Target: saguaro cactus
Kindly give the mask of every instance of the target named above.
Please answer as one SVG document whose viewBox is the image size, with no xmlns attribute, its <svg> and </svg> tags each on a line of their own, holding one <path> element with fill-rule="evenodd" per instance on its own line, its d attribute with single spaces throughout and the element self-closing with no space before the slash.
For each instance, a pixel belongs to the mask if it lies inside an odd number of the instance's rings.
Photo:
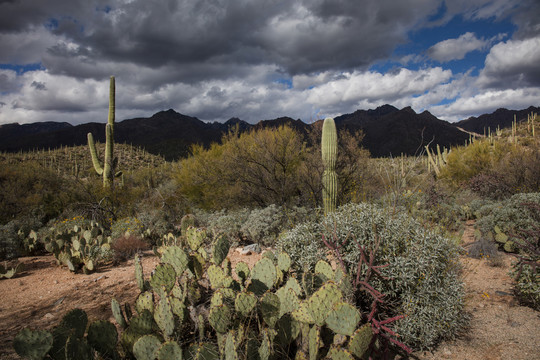
<svg viewBox="0 0 540 360">
<path fill-rule="evenodd" d="M 335 123 L 333 118 L 325 118 L 323 125 L 321 145 L 324 170 L 322 178 L 323 191 L 322 195 L 323 199 L 324 213 L 327 214 L 335 210 L 337 201 L 337 176 L 335 170 L 338 146 L 337 145 L 337 133 Z"/>
<path fill-rule="evenodd" d="M 103 175 L 103 186 L 108 187 L 112 186 L 114 177 L 115 159 L 113 159 L 114 141 L 114 131 L 115 109 L 115 77 L 111 75 L 110 82 L 109 108 L 108 121 L 106 125 L 106 138 L 105 155 L 103 165 L 99 160 L 92 133 L 88 133 L 87 137 L 94 168 L 98 175 Z"/>
</svg>

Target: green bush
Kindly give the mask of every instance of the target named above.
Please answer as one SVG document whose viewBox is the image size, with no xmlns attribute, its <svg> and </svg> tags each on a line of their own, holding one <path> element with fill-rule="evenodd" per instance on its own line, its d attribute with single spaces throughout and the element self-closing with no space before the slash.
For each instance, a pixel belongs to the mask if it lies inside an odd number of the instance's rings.
<svg viewBox="0 0 540 360">
<path fill-rule="evenodd" d="M 522 304 L 529 306 L 535 310 L 540 311 L 540 267 L 533 268 L 531 265 L 524 265 L 520 273 L 519 270 L 519 266 L 514 265 L 512 272 L 515 277 L 515 281 L 514 288 L 517 296 Z"/>
<path fill-rule="evenodd" d="M 234 241 L 239 242 L 246 241 L 245 236 L 241 230 L 242 227 L 249 217 L 250 213 L 250 209 L 244 208 L 243 209 L 231 210 L 224 210 L 213 212 L 196 211 L 195 215 L 199 222 L 199 225 L 208 229 L 216 235 L 220 233 L 228 236 Z"/>
<path fill-rule="evenodd" d="M 139 237 L 142 237 L 145 229 L 141 221 L 134 217 L 124 217 L 126 218 L 119 219 L 111 225 L 111 236 L 113 240 L 114 240 L 123 236 L 128 232 L 132 235 Z"/>
<path fill-rule="evenodd" d="M 201 211 L 196 212 L 196 217 L 200 225 L 210 230 L 215 234 L 221 233 L 226 235 L 236 242 L 243 243 L 258 243 L 263 246 L 272 247 L 279 235 L 284 231 L 292 228 L 296 225 L 309 219 L 315 219 L 319 210 L 301 207 L 292 207 L 288 208 L 283 206 L 271 205 L 264 208 L 258 208 L 250 209 L 246 208 L 234 210 L 223 210 L 209 213 Z"/>
<path fill-rule="evenodd" d="M 476 226 L 484 235 L 494 231 L 495 225 L 505 234 L 515 233 L 519 230 L 531 230 L 537 223 L 532 210 L 522 206 L 526 203 L 533 203 L 540 204 L 540 193 L 529 193 L 527 194 L 517 194 L 506 200 L 498 202 L 490 202 L 478 209 L 475 214 L 477 218 Z"/>
<path fill-rule="evenodd" d="M 16 220 L 13 220 L 4 225 L 0 225 L 0 260 L 7 260 L 15 258 L 19 256 L 28 255 L 32 252 L 26 245 L 28 245 L 28 241 L 24 242 L 32 230 L 37 230 L 42 226 L 41 222 L 36 218 L 31 216 L 27 216 Z M 42 249 L 42 247 L 33 248 L 33 251 Z"/>
<path fill-rule="evenodd" d="M 313 268 L 317 260 L 327 257 L 328 251 L 321 239 L 331 239 L 334 235 L 342 247 L 339 251 L 348 269 L 353 269 L 360 256 L 359 245 L 371 245 L 377 237 L 382 242 L 375 265 L 390 264 L 381 271 L 389 279 L 372 282 L 378 290 L 387 295 L 387 302 L 393 304 L 385 316 L 391 317 L 404 312 L 408 316 L 396 323 L 396 330 L 404 343 L 419 349 L 431 348 L 440 340 L 454 337 L 466 324 L 466 318 L 463 311 L 464 305 L 464 290 L 458 274 L 458 247 L 453 241 L 425 228 L 408 215 L 401 213 L 392 213 L 376 205 L 364 204 L 350 204 L 341 207 L 335 212 L 321 219 L 300 224 L 280 237 L 277 242 L 277 249 L 289 253 L 296 267 L 300 269 Z"/>
</svg>

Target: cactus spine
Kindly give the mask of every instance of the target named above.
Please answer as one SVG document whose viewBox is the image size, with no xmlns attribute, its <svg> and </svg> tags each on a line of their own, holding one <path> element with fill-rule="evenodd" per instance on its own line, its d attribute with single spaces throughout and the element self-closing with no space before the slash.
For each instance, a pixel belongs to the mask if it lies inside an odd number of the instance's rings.
<svg viewBox="0 0 540 360">
<path fill-rule="evenodd" d="M 336 163 L 338 146 L 337 145 L 337 133 L 335 123 L 333 118 L 325 118 L 323 125 L 321 145 L 323 165 L 324 165 L 324 172 L 322 178 L 323 194 L 322 192 L 324 211 L 325 214 L 332 212 L 336 209 L 337 197 L 337 175 L 335 171 L 335 167 Z"/>
<path fill-rule="evenodd" d="M 87 137 L 94 168 L 98 175 L 103 175 L 103 187 L 112 187 L 114 176 L 114 162 L 113 158 L 114 136 L 115 106 L 115 77 L 111 75 L 110 82 L 109 107 L 108 122 L 106 125 L 106 134 L 105 157 L 102 165 L 98 157 L 97 152 L 92 134 L 88 133 Z"/>
</svg>

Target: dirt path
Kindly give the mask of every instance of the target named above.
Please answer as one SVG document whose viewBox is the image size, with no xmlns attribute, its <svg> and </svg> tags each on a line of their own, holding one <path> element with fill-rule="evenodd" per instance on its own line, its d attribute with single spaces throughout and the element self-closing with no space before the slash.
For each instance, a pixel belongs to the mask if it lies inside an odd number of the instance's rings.
<svg viewBox="0 0 540 360">
<path fill-rule="evenodd" d="M 12 348 L 11 342 L 16 333 L 24 327 L 37 328 L 50 328 L 58 324 L 65 313 L 74 308 L 81 308 L 87 312 L 90 321 L 100 319 L 113 320 L 110 308 L 110 300 L 114 297 L 121 303 L 133 303 L 139 291 L 135 282 L 133 260 L 116 267 L 108 266 L 91 275 L 73 274 L 65 269 L 57 267 L 53 256 L 41 256 L 18 259 L 26 264 L 26 271 L 16 278 L 0 280 L 0 359 L 19 359 Z M 413 354 L 413 358 L 425 360 L 445 359 L 466 360 L 521 360 L 540 359 L 540 313 L 526 307 L 518 306 L 512 294 L 512 279 L 507 275 L 512 260 L 511 256 L 504 254 L 504 267 L 490 267 L 486 260 L 478 260 L 466 257 L 462 257 L 467 294 L 467 309 L 472 315 L 471 327 L 465 336 L 455 341 L 441 344 L 433 353 L 423 352 Z M 241 260 L 253 265 L 260 255 L 240 255 L 232 249 L 229 255 L 233 266 Z M 147 278 L 159 260 L 148 251 L 143 258 L 143 266 Z M 473 225 L 469 223 L 464 235 L 464 246 L 472 242 Z"/>
<path fill-rule="evenodd" d="M 512 278 L 508 275 L 514 256 L 502 253 L 504 266 L 500 267 L 490 266 L 487 259 L 478 259 L 462 256 L 461 260 L 464 268 L 464 280 L 466 288 L 466 308 L 472 317 L 470 328 L 465 335 L 455 341 L 441 344 L 433 353 L 417 353 L 418 358 L 425 360 L 445 359 L 466 360 L 525 360 L 540 359 L 540 313 L 529 308 L 518 305 L 512 291 Z M 468 222 L 463 237 L 463 244 L 465 248 L 474 241 L 474 222 Z"/>
</svg>

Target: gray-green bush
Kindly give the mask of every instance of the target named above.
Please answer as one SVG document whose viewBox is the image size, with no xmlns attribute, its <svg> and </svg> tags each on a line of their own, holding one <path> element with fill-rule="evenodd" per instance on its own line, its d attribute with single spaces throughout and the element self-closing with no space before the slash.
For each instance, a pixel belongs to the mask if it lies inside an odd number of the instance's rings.
<svg viewBox="0 0 540 360">
<path fill-rule="evenodd" d="M 476 211 L 476 215 L 478 219 L 476 225 L 479 230 L 484 234 L 494 231 L 495 226 L 498 226 L 501 231 L 507 234 L 518 231 L 527 230 L 532 230 L 535 225 L 538 225 L 537 220 L 534 218 L 532 210 L 522 205 L 528 203 L 535 203 L 540 205 L 540 193 L 523 193 L 514 195 L 510 198 L 499 202 L 490 202 Z"/>
<path fill-rule="evenodd" d="M 405 313 L 407 317 L 396 322 L 396 330 L 400 335 L 400 339 L 409 346 L 420 349 L 432 348 L 439 340 L 454 337 L 466 324 L 466 317 L 464 313 L 464 289 L 458 273 L 458 246 L 451 240 L 431 230 L 427 229 L 408 215 L 401 213 L 392 213 L 379 206 L 367 204 L 349 204 L 341 207 L 335 212 L 316 221 L 306 222 L 283 234 L 277 241 L 277 248 L 288 253 L 298 269 L 313 268 L 317 260 L 327 257 L 328 251 L 323 242 L 323 237 L 330 239 L 335 235 L 341 245 L 340 253 L 344 262 L 349 269 L 353 269 L 360 256 L 359 245 L 371 245 L 378 237 L 382 243 L 375 261 L 377 265 L 390 264 L 381 271 L 388 279 L 373 281 L 377 289 L 387 295 L 387 302 L 393 304 L 386 315 L 389 317 Z"/>
</svg>

